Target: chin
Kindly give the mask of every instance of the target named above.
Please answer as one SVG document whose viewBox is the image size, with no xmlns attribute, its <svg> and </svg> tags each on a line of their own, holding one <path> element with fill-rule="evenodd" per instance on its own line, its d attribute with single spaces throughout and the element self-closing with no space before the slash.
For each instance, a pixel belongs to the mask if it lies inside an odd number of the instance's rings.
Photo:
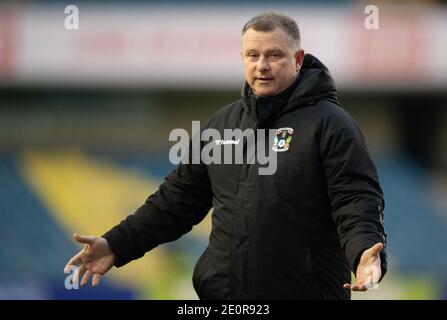
<svg viewBox="0 0 447 320">
<path fill-rule="evenodd" d="M 277 91 L 272 88 L 263 88 L 255 90 L 255 93 L 262 96 L 270 96 L 278 94 L 275 92 Z"/>
</svg>

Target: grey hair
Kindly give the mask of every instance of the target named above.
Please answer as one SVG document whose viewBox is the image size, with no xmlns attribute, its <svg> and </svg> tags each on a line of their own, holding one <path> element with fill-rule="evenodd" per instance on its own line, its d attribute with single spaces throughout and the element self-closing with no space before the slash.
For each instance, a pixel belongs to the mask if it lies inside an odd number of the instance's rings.
<svg viewBox="0 0 447 320">
<path fill-rule="evenodd" d="M 255 16 L 245 24 L 242 30 L 242 37 L 248 29 L 252 29 L 256 31 L 268 32 L 280 28 L 288 34 L 291 46 L 299 50 L 300 48 L 300 43 L 301 41 L 299 28 L 295 20 L 290 17 L 289 16 L 274 12 L 267 12 Z"/>
</svg>

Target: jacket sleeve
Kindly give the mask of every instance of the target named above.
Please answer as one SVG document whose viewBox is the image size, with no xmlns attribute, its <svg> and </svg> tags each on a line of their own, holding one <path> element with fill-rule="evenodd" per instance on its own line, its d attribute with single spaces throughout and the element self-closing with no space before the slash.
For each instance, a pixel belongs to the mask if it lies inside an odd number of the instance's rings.
<svg viewBox="0 0 447 320">
<path fill-rule="evenodd" d="M 160 244 L 176 240 L 189 231 L 205 217 L 212 206 L 212 192 L 206 166 L 202 164 L 192 164 L 179 164 L 176 170 L 169 174 L 156 192 L 150 196 L 146 201 L 134 214 L 130 215 L 119 224 L 103 235 L 116 257 L 115 266 L 119 267 L 133 260 L 141 257 L 147 252 Z"/>
<path fill-rule="evenodd" d="M 322 164 L 327 184 L 327 190 L 332 209 L 332 219 L 336 225 L 341 245 L 352 271 L 355 274 L 361 256 L 364 251 L 379 242 L 384 243 L 384 248 L 381 253 L 382 278 L 387 271 L 386 234 L 383 218 L 384 203 L 383 194 L 379 182 L 376 169 L 367 149 L 362 133 L 352 118 L 341 108 L 335 107 L 336 112 L 332 113 L 321 122 L 319 145 Z"/>
</svg>

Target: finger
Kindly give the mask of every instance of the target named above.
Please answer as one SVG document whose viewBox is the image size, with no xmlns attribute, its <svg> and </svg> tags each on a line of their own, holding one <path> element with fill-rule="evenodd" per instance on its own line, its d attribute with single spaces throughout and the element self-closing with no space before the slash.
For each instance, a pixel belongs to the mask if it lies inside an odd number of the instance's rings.
<svg viewBox="0 0 447 320">
<path fill-rule="evenodd" d="M 92 286 L 95 287 L 98 285 L 99 285 L 100 279 L 101 279 L 101 275 L 97 273 L 96 273 L 94 274 L 93 275 L 92 282 Z"/>
<path fill-rule="evenodd" d="M 349 284 L 350 283 L 345 283 L 343 286 L 343 288 L 353 291 L 358 291 L 360 288 L 359 283 Z"/>
<path fill-rule="evenodd" d="M 369 280 L 365 284 L 365 286 L 367 290 L 372 289 L 378 289 L 379 287 L 379 279 L 374 277 L 375 276 L 371 276 Z"/>
<path fill-rule="evenodd" d="M 362 291 L 363 292 L 368 290 L 365 285 L 362 285 L 358 287 L 356 291 Z"/>
<path fill-rule="evenodd" d="M 347 283 L 343 285 L 343 288 L 353 291 L 358 291 L 360 288 L 359 284 L 349 284 Z"/>
<path fill-rule="evenodd" d="M 382 250 L 384 246 L 382 243 L 376 243 L 374 246 L 367 250 L 369 251 L 368 253 L 372 256 L 374 256 L 379 255 L 379 254 Z"/>
<path fill-rule="evenodd" d="M 73 284 L 75 284 L 79 283 L 79 280 L 82 275 L 86 272 L 86 269 L 84 265 L 82 265 L 78 267 L 75 272 L 72 279 Z"/>
<path fill-rule="evenodd" d="M 95 239 L 95 237 L 93 236 L 83 236 L 75 233 L 74 235 L 73 233 L 73 239 L 78 242 L 80 243 L 87 244 L 92 244 Z"/>
<path fill-rule="evenodd" d="M 80 251 L 74 256 L 70 259 L 64 268 L 64 273 L 68 273 L 70 272 L 70 268 L 71 266 L 75 266 L 76 267 L 80 262 L 80 258 L 83 251 Z"/>
<path fill-rule="evenodd" d="M 367 291 L 367 289 L 364 283 L 357 283 L 350 289 L 353 291 Z"/>
<path fill-rule="evenodd" d="M 381 272 L 380 271 L 380 267 L 378 268 L 371 268 L 371 270 L 370 274 L 366 277 L 365 284 L 366 289 L 370 289 L 373 288 L 377 286 L 379 281 Z"/>
<path fill-rule="evenodd" d="M 80 285 L 82 287 L 87 284 L 91 276 L 91 274 L 89 270 L 87 270 L 82 278 Z"/>
<path fill-rule="evenodd" d="M 373 268 L 371 274 L 371 281 L 372 285 L 375 285 L 379 283 L 382 273 L 380 264 L 379 262 L 379 266 L 377 268 Z"/>
</svg>

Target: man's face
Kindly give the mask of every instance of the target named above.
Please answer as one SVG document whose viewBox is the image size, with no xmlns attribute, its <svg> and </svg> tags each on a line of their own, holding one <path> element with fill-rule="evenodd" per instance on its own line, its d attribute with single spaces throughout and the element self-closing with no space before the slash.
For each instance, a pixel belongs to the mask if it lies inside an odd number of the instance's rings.
<svg viewBox="0 0 447 320">
<path fill-rule="evenodd" d="M 304 52 L 300 49 L 297 53 L 290 43 L 289 38 L 286 32 L 280 28 L 276 28 L 275 30 L 267 32 L 256 31 L 252 29 L 248 29 L 242 38 L 242 50 L 241 54 L 243 59 L 245 79 L 256 95 L 264 96 L 270 96 L 278 94 L 289 87 L 296 78 L 302 63 L 304 56 Z"/>
</svg>

